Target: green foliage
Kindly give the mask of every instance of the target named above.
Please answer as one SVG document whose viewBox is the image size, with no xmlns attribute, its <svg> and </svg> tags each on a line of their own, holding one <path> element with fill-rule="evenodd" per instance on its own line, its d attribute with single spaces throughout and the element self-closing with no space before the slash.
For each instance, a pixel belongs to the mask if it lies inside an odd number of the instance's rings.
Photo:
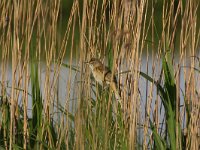
<svg viewBox="0 0 200 150">
<path fill-rule="evenodd" d="M 177 149 L 176 148 L 176 138 L 181 138 L 181 135 L 177 137 L 176 136 L 176 126 L 178 129 L 180 135 L 181 133 L 180 128 L 180 124 L 179 122 L 177 127 L 176 124 L 176 101 L 177 103 L 176 96 L 176 87 L 173 69 L 171 55 L 170 57 L 170 53 L 167 53 L 167 56 L 162 58 L 162 64 L 164 75 L 164 84 L 163 86 L 159 83 L 146 74 L 142 72 L 140 72 L 140 75 L 147 79 L 149 81 L 155 84 L 157 88 L 165 110 L 166 119 L 166 123 L 167 131 L 168 134 L 169 146 L 168 143 L 168 142 L 164 142 L 164 141 L 160 135 L 157 132 L 152 122 L 150 120 L 150 125 L 154 136 L 155 144 L 158 149 L 166 149 L 166 146 L 164 145 L 167 145 L 167 147 L 173 150 Z"/>
<path fill-rule="evenodd" d="M 1 113 L 0 125 L 1 123 L 0 132 L 0 147 L 6 148 L 7 146 L 8 148 L 10 137 L 10 121 L 11 123 L 10 116 L 10 106 L 11 106 L 9 102 L 7 96 L 3 101 L 3 97 L 1 97 L 0 111 L 2 114 Z M 23 138 L 23 121 L 22 119 L 18 119 L 15 115 L 13 122 L 15 125 L 15 133 L 16 133 L 13 139 L 14 140 L 13 145 L 13 146 L 19 148 L 17 149 L 22 149 L 23 143 L 24 143 Z M 18 105 L 17 108 L 18 106 L 17 110 L 19 110 L 21 109 Z"/>
<path fill-rule="evenodd" d="M 3 97 L 1 97 L 0 111 L 1 115 L 0 122 L 1 120 L 0 136 L 0 145 L 3 147 L 5 147 L 5 143 L 3 142 L 7 141 L 7 142 L 9 141 L 9 137 L 10 123 L 10 109 L 9 104 L 7 100 L 7 97 L 5 102 L 4 100 L 3 102 Z"/>
<path fill-rule="evenodd" d="M 156 129 L 151 120 L 150 121 L 150 125 L 154 138 L 156 148 L 160 150 L 165 150 L 166 148 L 166 144 L 164 139 L 157 133 Z"/>
<path fill-rule="evenodd" d="M 96 99 L 90 99 L 91 103 L 91 108 L 88 108 L 88 106 L 87 101 L 83 100 L 83 105 L 79 108 L 84 115 L 83 116 L 83 123 L 81 124 L 84 124 L 82 131 L 83 131 L 85 149 L 95 149 L 95 146 L 98 146 L 98 149 L 128 149 L 127 130 L 125 127 L 125 123 L 122 116 L 122 112 L 121 108 L 118 104 L 113 102 L 109 105 L 110 101 L 109 100 L 117 101 L 113 98 L 115 97 L 111 98 L 109 96 L 109 92 L 106 90 L 101 89 L 103 90 L 97 90 L 100 92 L 98 93 L 94 90 L 93 89 L 94 95 L 97 95 Z M 115 105 L 117 105 L 117 112 L 113 109 L 115 109 Z M 97 87 L 93 87 L 91 88 L 95 88 Z"/>
<path fill-rule="evenodd" d="M 46 121 L 43 117 L 43 100 L 41 90 L 40 91 L 41 86 L 39 80 L 38 72 L 38 68 L 37 64 L 31 64 L 31 85 L 32 93 L 28 95 L 32 97 L 32 117 L 27 119 L 27 125 L 29 136 L 27 140 L 27 148 L 30 149 L 40 149 L 38 148 L 47 149 L 56 149 L 56 143 L 58 140 L 58 135 L 54 124 L 53 123 L 53 119 L 52 117 L 50 122 Z M 0 110 L 2 114 L 1 116 L 0 141 L 0 146 L 3 149 L 7 147 L 9 148 L 10 134 L 10 112 L 11 106 L 8 102 L 8 98 L 6 96 L 3 100 L 3 96 L 1 96 Z M 13 136 L 14 141 L 12 145 L 13 149 L 23 149 L 24 141 L 24 120 L 22 116 L 24 116 L 24 112 L 23 108 L 19 105 L 18 105 L 16 110 L 18 113 L 20 117 L 14 116 L 14 119 L 15 133 Z M 15 88 L 15 90 L 19 90 L 22 91 L 24 90 Z M 61 147 L 62 149 L 63 147 L 63 143 Z"/>
<path fill-rule="evenodd" d="M 35 146 L 38 132 L 42 126 L 42 111 L 43 107 L 41 91 L 40 90 L 40 86 L 38 74 L 38 68 L 37 64 L 33 64 L 32 62 L 31 67 L 31 76 L 32 94 L 32 119 L 30 119 L 31 126 L 30 131 L 31 136 L 30 141 L 30 146 L 33 148 Z"/>
</svg>

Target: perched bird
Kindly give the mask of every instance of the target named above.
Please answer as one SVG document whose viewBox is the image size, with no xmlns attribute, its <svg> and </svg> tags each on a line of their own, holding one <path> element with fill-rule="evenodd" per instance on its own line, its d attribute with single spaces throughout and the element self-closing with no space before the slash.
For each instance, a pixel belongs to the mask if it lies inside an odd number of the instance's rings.
<svg viewBox="0 0 200 150">
<path fill-rule="evenodd" d="M 91 58 L 89 62 L 86 63 L 89 64 L 90 67 L 92 71 L 94 77 L 97 82 L 100 83 L 101 86 L 105 85 L 109 85 L 112 90 L 115 94 L 116 99 L 120 99 L 120 93 L 117 86 L 117 80 L 115 75 L 114 74 L 112 79 L 112 73 L 109 68 L 104 65 L 99 59 L 95 58 Z"/>
</svg>

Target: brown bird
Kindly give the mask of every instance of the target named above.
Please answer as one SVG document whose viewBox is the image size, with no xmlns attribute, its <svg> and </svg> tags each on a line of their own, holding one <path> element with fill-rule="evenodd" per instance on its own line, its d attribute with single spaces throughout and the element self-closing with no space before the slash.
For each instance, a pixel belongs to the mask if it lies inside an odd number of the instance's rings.
<svg viewBox="0 0 200 150">
<path fill-rule="evenodd" d="M 112 79 L 112 73 L 109 68 L 102 63 L 99 59 L 95 58 L 91 58 L 89 62 L 86 63 L 89 64 L 90 67 L 92 71 L 94 77 L 97 82 L 100 83 L 101 86 L 105 85 L 105 84 L 110 86 L 110 87 L 115 94 L 116 99 L 120 99 L 120 93 L 117 87 L 117 80 L 115 75 L 114 74 Z"/>
</svg>

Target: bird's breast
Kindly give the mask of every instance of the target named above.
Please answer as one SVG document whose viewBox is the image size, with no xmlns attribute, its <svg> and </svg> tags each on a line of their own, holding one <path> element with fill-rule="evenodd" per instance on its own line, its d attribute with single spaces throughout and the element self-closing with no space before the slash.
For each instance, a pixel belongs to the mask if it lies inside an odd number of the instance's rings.
<svg viewBox="0 0 200 150">
<path fill-rule="evenodd" d="M 93 75 L 96 81 L 102 85 L 103 85 L 103 82 L 104 78 L 103 73 L 101 73 L 97 71 L 94 70 L 93 73 Z"/>
</svg>

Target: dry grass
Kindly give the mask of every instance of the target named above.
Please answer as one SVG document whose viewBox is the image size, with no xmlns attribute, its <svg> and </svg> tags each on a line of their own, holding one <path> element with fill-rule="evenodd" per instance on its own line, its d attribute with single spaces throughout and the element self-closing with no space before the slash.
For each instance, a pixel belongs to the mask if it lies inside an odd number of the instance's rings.
<svg viewBox="0 0 200 150">
<path fill-rule="evenodd" d="M 175 149 L 199 149 L 200 124 L 199 119 L 200 101 L 200 67 L 199 40 L 200 36 L 199 23 L 199 2 L 194 0 L 185 2 L 181 1 L 167 1 L 161 2 L 142 0 L 137 2 L 128 0 L 116 1 L 97 0 L 85 1 L 74 0 L 69 17 L 61 34 L 59 23 L 65 22 L 61 9 L 61 5 L 67 5 L 67 1 L 47 1 L 37 0 L 29 2 L 25 0 L 9 2 L 2 0 L 0 4 L 0 52 L 1 60 L 0 83 L 1 95 L 0 108 L 1 112 L 0 119 L 0 146 L 5 149 L 33 149 L 108 149 L 145 149 L 159 147 L 156 143 L 155 132 L 164 140 L 168 140 L 165 146 L 169 148 L 174 149 L 170 142 L 170 136 L 167 132 L 166 111 L 155 83 L 164 86 L 166 80 L 162 65 L 162 59 L 170 52 L 172 56 L 172 63 L 176 88 L 175 127 L 176 136 Z M 118 108 L 118 114 L 113 114 L 112 104 L 115 99 L 111 91 L 102 89 L 90 75 L 89 67 L 83 63 L 92 57 L 98 57 L 111 68 L 112 72 L 117 74 L 122 96 L 122 110 Z M 59 89 L 63 69 L 68 71 L 63 78 L 66 82 L 63 90 Z M 153 82 L 149 82 L 140 75 L 140 70 L 153 78 Z M 162 12 L 157 12 L 158 5 L 162 5 Z M 65 92 L 65 97 L 61 100 L 59 94 Z"/>
</svg>

